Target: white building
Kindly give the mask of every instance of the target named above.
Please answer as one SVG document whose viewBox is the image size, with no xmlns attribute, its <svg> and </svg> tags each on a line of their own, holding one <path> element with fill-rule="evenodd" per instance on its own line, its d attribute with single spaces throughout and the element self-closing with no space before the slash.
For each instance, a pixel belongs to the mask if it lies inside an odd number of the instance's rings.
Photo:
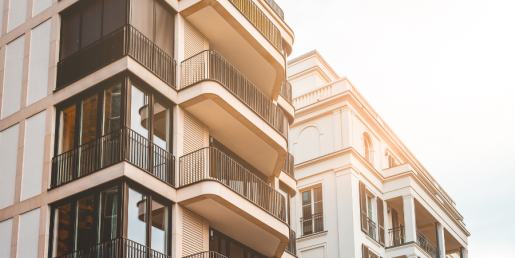
<svg viewBox="0 0 515 258">
<path fill-rule="evenodd" d="M 292 199 L 291 210 L 293 220 L 292 227 L 297 231 L 297 249 L 299 258 L 346 258 L 393 257 L 425 258 L 466 257 L 469 233 L 452 199 L 393 132 L 385 122 L 346 77 L 340 78 L 316 50 L 288 61 L 288 78 L 293 88 L 293 104 L 296 110 L 294 123 L 290 127 L 289 148 L 295 159 L 295 177 L 297 181 L 297 195 Z"/>
</svg>

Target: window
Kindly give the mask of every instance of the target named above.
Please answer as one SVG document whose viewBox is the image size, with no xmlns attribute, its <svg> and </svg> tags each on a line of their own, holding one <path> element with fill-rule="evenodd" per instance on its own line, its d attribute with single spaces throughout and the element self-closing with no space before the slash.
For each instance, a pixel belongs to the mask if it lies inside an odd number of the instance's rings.
<svg viewBox="0 0 515 258">
<path fill-rule="evenodd" d="M 264 258 L 267 257 L 258 252 L 229 237 L 218 231 L 210 227 L 209 251 L 216 252 L 227 257 L 232 258 Z"/>
<path fill-rule="evenodd" d="M 323 205 L 322 188 L 321 186 L 302 192 L 302 220 L 301 218 L 302 235 L 307 235 L 323 231 L 324 230 L 323 221 Z"/>
<path fill-rule="evenodd" d="M 278 192 L 282 195 L 284 196 L 286 203 L 286 223 L 288 223 L 288 225 L 292 225 L 290 223 L 290 206 L 291 196 L 287 187 L 281 182 L 279 182 L 279 187 Z"/>
<path fill-rule="evenodd" d="M 364 158 L 368 161 L 373 164 L 373 152 L 372 143 L 371 139 L 367 133 L 365 133 L 363 134 L 364 148 Z"/>
<path fill-rule="evenodd" d="M 366 198 L 367 206 L 367 212 L 368 232 L 368 236 L 377 241 L 376 236 L 376 224 L 374 221 L 374 212 L 373 201 L 375 198 L 367 194 Z"/>
<path fill-rule="evenodd" d="M 373 220 L 373 213 L 372 202 L 372 198 L 369 196 L 367 196 L 367 204 L 368 218 L 372 220 Z"/>
</svg>

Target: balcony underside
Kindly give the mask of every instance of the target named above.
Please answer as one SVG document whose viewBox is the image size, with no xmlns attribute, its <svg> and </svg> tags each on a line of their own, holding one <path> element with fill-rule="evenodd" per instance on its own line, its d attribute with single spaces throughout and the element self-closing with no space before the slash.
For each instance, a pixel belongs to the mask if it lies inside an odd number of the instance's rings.
<svg viewBox="0 0 515 258">
<path fill-rule="evenodd" d="M 178 203 L 190 210 L 209 220 L 210 226 L 235 239 L 247 246 L 269 257 L 274 257 L 283 253 L 288 243 L 289 229 L 288 225 L 230 189 L 221 183 L 216 181 L 202 181 L 177 190 Z"/>
<path fill-rule="evenodd" d="M 285 59 L 281 52 L 259 31 L 254 26 L 229 0 L 190 0 L 192 1 L 184 1 L 184 6 L 191 4 L 181 12 L 189 22 L 208 38 L 210 46 L 208 47 L 217 51 L 223 56 L 270 98 L 275 100 L 279 95 L 285 73 Z"/>
<path fill-rule="evenodd" d="M 204 123 L 209 129 L 210 134 L 230 149 L 263 173 L 268 176 L 279 176 L 286 156 L 287 142 L 283 136 L 247 106 L 244 104 L 229 91 L 217 82 L 211 81 L 203 81 L 182 90 L 178 93 L 179 105 Z"/>
<path fill-rule="evenodd" d="M 412 242 L 411 243 L 407 243 L 403 245 L 387 248 L 386 247 L 385 258 L 398 258 L 405 257 L 408 255 L 414 254 L 418 257 L 423 258 L 431 258 L 428 254 L 419 247 L 416 243 Z"/>
</svg>

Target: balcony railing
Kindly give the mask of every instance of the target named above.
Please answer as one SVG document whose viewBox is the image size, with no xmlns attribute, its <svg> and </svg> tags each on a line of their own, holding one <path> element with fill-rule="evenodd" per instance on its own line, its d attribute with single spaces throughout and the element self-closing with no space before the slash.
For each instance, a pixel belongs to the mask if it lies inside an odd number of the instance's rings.
<svg viewBox="0 0 515 258">
<path fill-rule="evenodd" d="M 283 171 L 289 175 L 293 178 L 294 178 L 294 157 L 291 153 L 287 153 L 287 156 L 285 161 L 283 164 L 282 172 Z"/>
<path fill-rule="evenodd" d="M 301 226 L 302 237 L 303 236 L 313 234 L 315 233 L 324 231 L 323 214 L 324 213 L 318 213 L 310 216 L 301 218 L 300 222 Z"/>
<path fill-rule="evenodd" d="M 389 236 L 389 247 L 391 247 L 404 244 L 405 242 L 405 228 L 403 227 L 397 227 L 399 228 L 394 228 L 389 230 L 388 232 Z"/>
<path fill-rule="evenodd" d="M 182 187 L 201 181 L 211 180 L 218 181 L 271 214 L 282 221 L 286 221 L 286 211 L 285 198 L 277 191 L 221 151 L 213 147 L 207 147 L 180 157 L 179 162 L 180 169 L 179 180 L 179 186 Z"/>
<path fill-rule="evenodd" d="M 98 244 L 86 249 L 80 250 L 64 255 L 55 258 L 171 258 L 171 257 L 162 253 L 158 252 L 138 243 L 125 238 L 118 238 L 99 244 Z"/>
<path fill-rule="evenodd" d="M 230 1 L 256 28 L 259 31 L 267 38 L 272 45 L 274 45 L 282 54 L 282 38 L 281 34 L 279 30 L 267 16 L 252 0 L 230 0 Z"/>
<path fill-rule="evenodd" d="M 439 254 L 440 254 L 439 250 L 419 231 L 417 229 L 417 238 L 416 242 L 418 246 L 420 246 L 430 257 L 435 258 L 439 258 Z"/>
<path fill-rule="evenodd" d="M 294 230 L 290 229 L 289 240 L 289 242 L 286 248 L 286 251 L 291 254 L 295 256 L 297 256 L 296 253 L 296 248 L 297 250 L 296 243 L 296 234 Z"/>
<path fill-rule="evenodd" d="M 281 88 L 280 95 L 284 97 L 291 105 L 292 101 L 292 86 L 290 82 L 286 79 L 284 79 L 283 82 L 283 84 Z"/>
<path fill-rule="evenodd" d="M 244 76 L 222 56 L 217 52 L 213 50 L 206 50 L 182 62 L 181 66 L 182 70 L 182 88 L 189 86 L 202 81 L 209 80 L 217 81 L 223 86 L 231 92 L 271 126 L 284 136 L 287 137 L 287 128 L 284 114 L 278 106 L 274 105 L 272 101 Z"/>
<path fill-rule="evenodd" d="M 61 154 L 52 159 L 52 178 L 51 189 L 88 175 L 107 167 L 118 163 L 124 161 L 131 163 L 173 187 L 175 182 L 174 174 L 175 158 L 172 154 L 161 148 L 129 128 L 123 128 L 105 135 L 98 139 L 89 142 L 74 149 Z"/>
<path fill-rule="evenodd" d="M 57 69 L 57 82 L 56 89 L 60 89 L 125 56 L 130 56 L 135 60 L 145 67 L 170 86 L 175 88 L 176 74 L 176 61 L 131 25 L 125 25 L 75 53 L 58 62 Z"/>
<path fill-rule="evenodd" d="M 227 258 L 227 257 L 223 255 L 213 251 L 208 251 L 204 252 L 201 252 L 196 254 L 185 256 L 182 257 L 184 258 Z"/>
<path fill-rule="evenodd" d="M 277 4 L 274 0 L 265 0 L 277 14 L 280 18 L 284 20 L 284 12 Z"/>
<path fill-rule="evenodd" d="M 367 218 L 368 222 L 368 236 L 374 240 L 377 241 L 376 227 L 376 223 L 374 222 L 369 218 Z"/>
</svg>

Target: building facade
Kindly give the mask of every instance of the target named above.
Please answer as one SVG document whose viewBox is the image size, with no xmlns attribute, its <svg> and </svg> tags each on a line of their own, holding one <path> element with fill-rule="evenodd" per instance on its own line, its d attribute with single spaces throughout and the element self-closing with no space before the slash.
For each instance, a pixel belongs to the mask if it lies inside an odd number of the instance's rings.
<svg viewBox="0 0 515 258">
<path fill-rule="evenodd" d="M 0 0 L 0 175 L 0 258 L 108 258 L 229 257 L 234 258 L 294 257 L 296 233 L 290 229 L 290 200 L 296 193 L 292 159 L 288 151 L 288 133 L 294 117 L 290 85 L 286 80 L 286 59 L 293 49 L 294 33 L 284 20 L 284 13 L 274 0 Z"/>
<path fill-rule="evenodd" d="M 290 126 L 289 145 L 290 151 L 295 157 L 294 167 L 297 183 L 297 195 L 291 200 L 292 226 L 297 234 L 297 251 L 300 258 L 340 257 L 345 258 L 397 257 L 420 258 L 465 258 L 468 254 L 467 247 L 469 234 L 453 200 L 399 139 L 348 79 L 337 74 L 316 50 L 288 61 L 288 79 L 292 85 L 295 122 Z"/>
</svg>

